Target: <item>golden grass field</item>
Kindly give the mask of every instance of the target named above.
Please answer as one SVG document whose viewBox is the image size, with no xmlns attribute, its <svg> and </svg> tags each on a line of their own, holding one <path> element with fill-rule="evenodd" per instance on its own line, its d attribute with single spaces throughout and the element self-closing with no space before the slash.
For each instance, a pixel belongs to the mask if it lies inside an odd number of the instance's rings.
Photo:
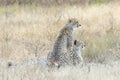
<svg viewBox="0 0 120 80">
<path fill-rule="evenodd" d="M 110 3 L 108 4 L 95 5 L 83 6 L 76 5 L 72 6 L 68 5 L 58 6 L 45 7 L 41 6 L 20 6 L 16 5 L 4 7 L 0 7 L 0 80 L 64 80 L 81 80 L 79 79 L 86 80 L 118 80 L 120 79 L 119 74 L 120 76 L 120 60 L 119 62 L 120 56 L 120 4 L 118 3 Z M 47 67 L 44 66 L 40 64 L 34 64 L 34 65 L 24 62 L 24 60 L 28 60 L 35 57 L 36 54 L 38 58 L 45 57 L 46 57 L 47 53 L 52 49 L 53 45 L 54 42 L 59 31 L 65 24 L 68 19 L 73 17 L 78 19 L 82 26 L 80 29 L 75 30 L 73 35 L 75 40 L 76 39 L 85 42 L 86 46 L 86 47 L 83 51 L 82 55 L 84 60 L 87 63 L 81 67 L 81 66 L 61 68 L 61 69 L 49 72 Z M 14 65 L 12 67 L 8 68 L 7 63 L 9 62 L 7 61 L 12 61 Z"/>
</svg>

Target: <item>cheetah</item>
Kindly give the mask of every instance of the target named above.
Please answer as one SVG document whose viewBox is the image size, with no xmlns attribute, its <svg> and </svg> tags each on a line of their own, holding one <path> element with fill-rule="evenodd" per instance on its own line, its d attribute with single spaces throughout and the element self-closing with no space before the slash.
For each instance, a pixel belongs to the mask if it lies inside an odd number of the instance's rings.
<svg viewBox="0 0 120 80">
<path fill-rule="evenodd" d="M 54 44 L 53 49 L 49 54 L 48 52 L 47 58 L 47 62 L 48 66 L 55 66 L 59 67 L 63 65 L 67 65 L 66 64 L 70 65 L 69 58 L 70 58 L 69 55 L 71 55 L 73 48 L 73 40 L 72 35 L 73 31 L 75 28 L 79 28 L 81 25 L 78 21 L 77 19 L 73 18 L 71 19 L 69 19 L 65 25 L 60 31 L 58 35 Z"/>
<path fill-rule="evenodd" d="M 79 64 L 80 62 L 83 63 L 83 61 L 84 63 L 83 58 L 81 54 L 81 50 L 85 48 L 85 44 L 82 42 L 80 42 L 76 40 L 74 40 L 73 51 L 73 65 Z"/>
<path fill-rule="evenodd" d="M 85 48 L 85 44 L 81 42 L 78 42 L 77 40 L 74 40 L 74 44 L 73 44 L 73 51 L 72 54 L 73 54 L 73 59 L 71 63 L 73 63 L 73 65 L 76 65 L 79 64 L 81 62 L 83 63 L 84 61 L 83 61 L 83 57 L 82 58 L 81 51 L 83 48 Z M 52 62 L 52 59 L 54 59 L 54 58 L 52 58 L 53 56 L 51 52 L 48 54 L 47 59 L 48 60 L 47 64 L 51 65 L 52 68 L 53 66 L 55 67 L 55 66 L 61 67 L 57 63 L 54 62 Z M 66 59 L 68 63 L 68 61 L 70 61 L 70 59 L 66 58 L 70 56 L 66 54 L 63 54 L 63 56 L 64 58 L 62 58 L 63 60 L 61 60 L 61 62 L 64 62 L 65 60 L 64 59 Z M 50 58 L 51 58 L 51 59 Z M 51 61 L 50 61 L 51 60 Z"/>
</svg>

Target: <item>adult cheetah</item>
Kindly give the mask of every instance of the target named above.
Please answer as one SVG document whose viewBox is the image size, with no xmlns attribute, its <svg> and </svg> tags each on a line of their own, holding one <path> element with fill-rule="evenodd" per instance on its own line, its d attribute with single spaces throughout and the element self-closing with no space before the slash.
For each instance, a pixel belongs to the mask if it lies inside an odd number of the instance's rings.
<svg viewBox="0 0 120 80">
<path fill-rule="evenodd" d="M 47 58 L 47 62 L 48 66 L 54 66 L 58 67 L 68 64 L 66 65 L 71 65 L 71 63 L 69 62 L 72 57 L 73 53 L 72 55 L 73 47 L 73 39 L 72 35 L 73 31 L 75 28 L 79 28 L 81 25 L 78 21 L 77 19 L 73 18 L 71 19 L 69 19 L 65 25 L 60 31 L 57 37 L 53 47 L 53 50 L 48 54 Z M 70 56 L 71 54 L 71 58 Z"/>
</svg>

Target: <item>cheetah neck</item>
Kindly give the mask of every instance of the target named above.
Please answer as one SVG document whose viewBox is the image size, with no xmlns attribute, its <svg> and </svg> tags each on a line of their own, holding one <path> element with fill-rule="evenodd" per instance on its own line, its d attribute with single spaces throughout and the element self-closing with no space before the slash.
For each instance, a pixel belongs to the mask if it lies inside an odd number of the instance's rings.
<svg viewBox="0 0 120 80">
<path fill-rule="evenodd" d="M 65 28 L 66 28 L 72 31 L 73 31 L 73 27 L 71 25 L 67 24 L 66 23 Z"/>
<path fill-rule="evenodd" d="M 66 35 L 64 34 L 71 35 L 72 35 L 73 29 L 67 28 L 69 27 L 64 27 L 60 32 L 60 33 Z"/>
</svg>

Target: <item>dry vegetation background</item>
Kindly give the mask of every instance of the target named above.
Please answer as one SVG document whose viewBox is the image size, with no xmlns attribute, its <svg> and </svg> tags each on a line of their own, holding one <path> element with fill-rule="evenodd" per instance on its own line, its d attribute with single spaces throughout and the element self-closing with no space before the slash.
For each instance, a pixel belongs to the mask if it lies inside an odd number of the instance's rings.
<svg viewBox="0 0 120 80">
<path fill-rule="evenodd" d="M 104 3 L 115 2 L 119 2 L 119 0 L 0 0 L 0 5 L 3 5 L 1 6 L 5 5 L 4 6 L 9 5 L 17 4 L 20 5 L 27 5 L 25 4 L 30 5 L 38 5 L 47 6 L 60 5 L 66 4 L 75 5 L 77 4 L 80 5 L 78 4 L 83 5 L 95 4 L 98 3 L 96 4 Z"/>
<path fill-rule="evenodd" d="M 56 80 L 81 80 L 79 79 L 86 80 L 118 80 L 120 79 L 119 74 L 120 76 L 120 60 L 119 62 L 120 56 L 120 4 L 119 0 L 63 0 L 33 0 L 35 1 L 29 0 L 0 0 L 0 80 Z M 78 19 L 82 26 L 83 27 L 74 31 L 74 39 L 81 40 L 79 41 L 84 41 L 86 43 L 86 47 L 82 54 L 86 64 L 82 65 L 84 66 L 79 65 L 75 67 L 70 67 L 62 68 L 58 70 L 48 72 L 48 68 L 44 65 L 44 60 L 42 60 L 52 48 L 54 42 L 57 35 L 59 31 L 65 24 L 67 20 L 72 17 L 74 17 Z M 10 63 L 8 64 L 9 61 L 13 63 L 13 67 L 8 67 Z M 37 56 L 37 58 L 34 57 Z"/>
</svg>

